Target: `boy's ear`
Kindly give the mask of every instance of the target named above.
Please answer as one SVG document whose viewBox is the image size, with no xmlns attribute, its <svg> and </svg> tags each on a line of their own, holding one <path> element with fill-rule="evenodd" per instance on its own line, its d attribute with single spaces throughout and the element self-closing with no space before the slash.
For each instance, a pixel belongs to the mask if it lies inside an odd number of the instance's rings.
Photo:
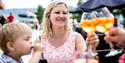
<svg viewBox="0 0 125 63">
<path fill-rule="evenodd" d="M 9 51 L 14 51 L 16 49 L 13 47 L 13 43 L 11 42 L 7 42 L 7 45 L 6 46 Z"/>
</svg>

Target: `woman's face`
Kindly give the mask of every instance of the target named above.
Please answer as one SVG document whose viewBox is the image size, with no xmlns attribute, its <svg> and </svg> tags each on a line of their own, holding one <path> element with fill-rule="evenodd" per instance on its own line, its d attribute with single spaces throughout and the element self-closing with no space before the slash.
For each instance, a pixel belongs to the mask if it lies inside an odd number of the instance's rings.
<svg viewBox="0 0 125 63">
<path fill-rule="evenodd" d="M 53 8 L 50 14 L 49 20 L 50 19 L 52 23 L 52 26 L 60 27 L 64 27 L 64 25 L 66 25 L 68 18 L 68 11 L 65 5 L 63 4 L 59 4 Z"/>
<path fill-rule="evenodd" d="M 26 34 L 23 34 L 21 35 L 14 41 L 13 46 L 15 50 L 15 52 L 21 55 L 24 55 L 32 53 L 31 52 L 31 47 L 32 43 L 31 42 L 31 38 L 32 34 L 30 33 Z"/>
</svg>

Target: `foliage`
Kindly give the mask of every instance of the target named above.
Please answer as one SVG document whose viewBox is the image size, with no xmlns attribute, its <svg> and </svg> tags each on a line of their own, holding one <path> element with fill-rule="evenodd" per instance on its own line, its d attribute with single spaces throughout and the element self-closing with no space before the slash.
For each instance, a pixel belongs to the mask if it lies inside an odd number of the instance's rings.
<svg viewBox="0 0 125 63">
<path fill-rule="evenodd" d="M 116 9 L 112 12 L 114 16 L 118 16 L 122 15 L 124 20 L 124 21 L 120 23 L 125 27 L 125 8 L 120 8 L 122 9 Z"/>
<path fill-rule="evenodd" d="M 80 21 L 81 17 L 82 14 L 78 13 L 72 13 L 72 15 L 71 19 L 74 19 L 72 20 L 77 19 L 75 20 Z M 77 6 L 78 6 L 84 2 L 84 0 L 78 0 Z"/>
<path fill-rule="evenodd" d="M 37 18 L 40 24 L 42 21 L 44 10 L 44 9 L 40 4 L 37 9 L 36 16 L 37 14 Z"/>
<path fill-rule="evenodd" d="M 70 18 L 74 20 L 75 18 L 78 22 L 81 18 L 81 15 L 77 13 L 71 15 L 74 15 Z"/>
</svg>

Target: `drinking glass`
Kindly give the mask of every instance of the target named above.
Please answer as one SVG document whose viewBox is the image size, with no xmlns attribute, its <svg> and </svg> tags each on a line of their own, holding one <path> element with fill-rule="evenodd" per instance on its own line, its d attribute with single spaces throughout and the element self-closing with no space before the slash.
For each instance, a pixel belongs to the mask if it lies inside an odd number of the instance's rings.
<svg viewBox="0 0 125 63">
<path fill-rule="evenodd" d="M 96 16 L 95 20 L 96 20 L 97 23 L 96 27 L 96 31 L 101 32 L 107 34 L 108 34 L 108 31 L 114 26 L 114 22 L 115 20 L 113 16 L 106 7 L 99 9 L 95 11 L 93 11 Z M 109 42 L 110 49 L 111 49 L 109 53 L 105 55 L 107 56 L 106 57 L 117 55 L 117 54 L 122 53 L 120 52 L 117 50 L 116 51 L 113 47 L 115 46 L 111 43 L 113 42 Z"/>
<path fill-rule="evenodd" d="M 83 12 L 81 19 L 80 26 L 81 27 L 83 31 L 87 32 L 88 35 L 92 35 L 90 34 L 95 33 L 96 29 L 96 22 L 94 18 L 96 17 L 94 13 L 93 15 L 93 12 Z M 93 52 L 91 48 L 91 45 L 88 45 L 86 41 L 87 49 L 85 52 L 81 53 L 80 58 L 82 59 L 77 59 L 73 62 L 76 63 L 99 63 L 97 59 L 98 58 L 95 58 L 97 54 L 98 53 Z M 94 23 L 94 24 L 93 25 L 93 23 Z"/>
<path fill-rule="evenodd" d="M 96 31 L 96 27 L 95 29 L 96 24 L 92 24 L 95 23 L 95 19 L 92 19 L 96 17 L 95 16 L 92 12 L 84 12 L 82 15 L 81 19 L 80 26 L 83 30 L 84 31 L 88 33 L 88 35 L 90 35 Z M 94 58 L 97 54 L 98 53 L 94 53 L 91 48 L 91 45 L 88 45 L 86 41 L 87 49 L 87 51 L 83 53 L 83 55 L 82 56 L 89 59 L 90 58 Z"/>
</svg>

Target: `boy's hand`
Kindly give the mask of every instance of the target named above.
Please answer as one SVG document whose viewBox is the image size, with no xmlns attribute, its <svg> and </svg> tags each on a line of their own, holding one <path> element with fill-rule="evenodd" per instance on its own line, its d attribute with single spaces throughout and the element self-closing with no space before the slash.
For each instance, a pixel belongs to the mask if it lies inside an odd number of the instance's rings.
<svg viewBox="0 0 125 63">
<path fill-rule="evenodd" d="M 40 43 L 34 43 L 33 50 L 35 52 L 42 52 L 44 48 L 44 46 Z"/>
</svg>

